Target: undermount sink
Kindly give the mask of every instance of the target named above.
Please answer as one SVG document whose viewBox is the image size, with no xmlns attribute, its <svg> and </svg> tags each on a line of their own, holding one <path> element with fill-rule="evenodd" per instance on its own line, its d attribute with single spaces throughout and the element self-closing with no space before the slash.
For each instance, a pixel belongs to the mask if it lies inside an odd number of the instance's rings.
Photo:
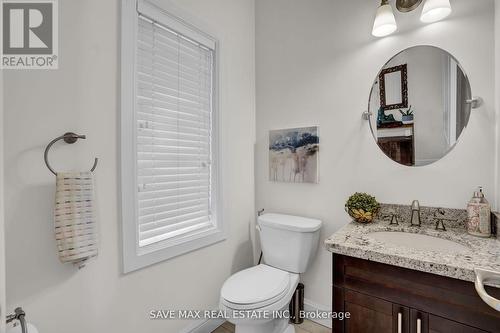
<svg viewBox="0 0 500 333">
<path fill-rule="evenodd" d="M 379 232 L 374 232 L 367 234 L 367 236 L 378 241 L 383 242 L 397 246 L 427 251 L 450 252 L 456 253 L 457 252 L 465 252 L 469 251 L 468 247 L 453 241 L 427 235 L 403 232 L 386 232 L 383 231 Z"/>
</svg>

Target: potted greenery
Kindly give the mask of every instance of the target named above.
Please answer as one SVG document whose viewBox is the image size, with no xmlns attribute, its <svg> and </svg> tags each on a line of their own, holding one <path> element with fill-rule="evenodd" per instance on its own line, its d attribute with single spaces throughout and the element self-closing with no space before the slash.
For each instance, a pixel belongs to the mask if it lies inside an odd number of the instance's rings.
<svg viewBox="0 0 500 333">
<path fill-rule="evenodd" d="M 411 106 L 406 110 L 404 111 L 400 109 L 399 111 L 402 115 L 402 120 L 403 124 L 412 124 L 414 121 L 414 113 L 412 109 L 412 106 Z"/>
<path fill-rule="evenodd" d="M 365 193 L 356 193 L 350 196 L 345 205 L 345 209 L 348 214 L 357 222 L 362 223 L 371 223 L 380 209 L 380 205 L 377 201 L 375 197 Z"/>
</svg>

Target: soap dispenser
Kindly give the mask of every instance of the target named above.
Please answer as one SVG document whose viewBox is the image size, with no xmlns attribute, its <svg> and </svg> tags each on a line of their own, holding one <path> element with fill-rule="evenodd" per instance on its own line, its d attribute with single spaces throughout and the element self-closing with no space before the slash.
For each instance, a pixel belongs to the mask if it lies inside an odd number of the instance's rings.
<svg viewBox="0 0 500 333">
<path fill-rule="evenodd" d="M 491 237 L 491 225 L 490 221 L 491 215 L 491 208 L 482 191 L 482 187 L 478 187 L 478 191 L 474 192 L 473 196 L 467 206 L 467 212 L 468 216 L 467 223 L 467 232 L 472 235 L 480 237 Z"/>
</svg>

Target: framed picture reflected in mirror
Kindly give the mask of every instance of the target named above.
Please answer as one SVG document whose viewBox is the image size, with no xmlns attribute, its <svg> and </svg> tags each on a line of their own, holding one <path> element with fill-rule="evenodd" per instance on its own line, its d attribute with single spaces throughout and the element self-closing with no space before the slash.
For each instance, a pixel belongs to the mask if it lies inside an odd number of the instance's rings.
<svg viewBox="0 0 500 333">
<path fill-rule="evenodd" d="M 408 108 L 408 94 L 407 71 L 407 64 L 387 68 L 381 71 L 379 75 L 380 95 L 380 104 L 383 110 L 391 110 L 404 108 Z"/>
</svg>

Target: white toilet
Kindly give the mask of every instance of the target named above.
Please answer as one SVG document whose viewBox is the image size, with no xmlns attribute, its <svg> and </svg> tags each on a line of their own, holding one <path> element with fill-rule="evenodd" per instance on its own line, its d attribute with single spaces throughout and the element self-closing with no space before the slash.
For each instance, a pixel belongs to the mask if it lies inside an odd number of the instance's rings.
<svg viewBox="0 0 500 333">
<path fill-rule="evenodd" d="M 263 264 L 241 271 L 228 278 L 221 289 L 220 302 L 220 308 L 227 313 L 229 322 L 235 324 L 235 333 L 295 333 L 294 327 L 289 324 L 289 320 L 286 316 L 280 317 L 279 313 L 286 314 L 293 294 L 299 282 L 299 274 L 305 272 L 317 250 L 319 239 L 319 232 L 322 222 L 318 220 L 289 215 L 275 214 L 264 214 L 258 218 L 258 224 L 257 228 L 260 232 L 261 245 L 263 253 Z"/>
</svg>

